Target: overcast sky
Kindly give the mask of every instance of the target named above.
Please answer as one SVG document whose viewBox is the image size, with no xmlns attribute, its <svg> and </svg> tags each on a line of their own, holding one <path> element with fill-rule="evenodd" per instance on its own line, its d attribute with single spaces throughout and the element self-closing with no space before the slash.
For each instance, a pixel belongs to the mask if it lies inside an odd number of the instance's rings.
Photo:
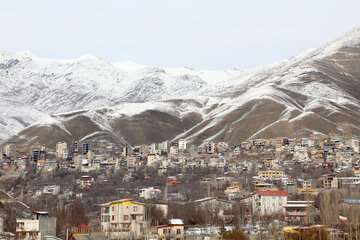
<svg viewBox="0 0 360 240">
<path fill-rule="evenodd" d="M 210 69 L 247 68 L 271 63 L 290 57 L 310 48 L 318 47 L 352 29 L 360 24 L 360 0 L 211 0 L 53 0 L 2 0 L 0 4 L 0 49 L 16 52 L 28 50 L 39 56 L 51 58 L 72 58 L 87 54 L 95 55 L 110 61 L 130 60 L 139 63 L 159 66 L 178 67 L 184 66 Z"/>
</svg>

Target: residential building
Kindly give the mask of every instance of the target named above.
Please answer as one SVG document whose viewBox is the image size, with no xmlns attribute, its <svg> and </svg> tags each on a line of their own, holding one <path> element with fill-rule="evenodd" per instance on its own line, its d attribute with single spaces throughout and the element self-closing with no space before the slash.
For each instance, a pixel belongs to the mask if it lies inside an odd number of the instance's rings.
<svg viewBox="0 0 360 240">
<path fill-rule="evenodd" d="M 85 142 L 83 143 L 82 144 L 82 154 L 86 154 L 90 151 L 91 145 L 90 147 L 90 143 Z"/>
<path fill-rule="evenodd" d="M 269 170 L 265 171 L 259 171 L 257 175 L 260 177 L 270 179 L 277 179 L 281 178 L 285 176 L 284 171 L 278 170 Z"/>
<path fill-rule="evenodd" d="M 148 152 L 151 154 L 156 154 L 157 152 L 156 144 L 154 143 L 153 143 L 149 145 L 148 148 Z"/>
<path fill-rule="evenodd" d="M 180 139 L 178 142 L 178 149 L 181 151 L 183 151 L 187 149 L 187 140 L 185 139 Z"/>
<path fill-rule="evenodd" d="M 159 156 L 155 154 L 148 154 L 147 157 L 147 166 L 152 167 L 156 165 L 159 161 Z"/>
<path fill-rule="evenodd" d="M 3 153 L 8 157 L 11 158 L 15 158 L 16 154 L 16 142 L 8 142 L 4 145 L 3 149 Z"/>
<path fill-rule="evenodd" d="M 210 142 L 205 144 L 205 149 L 206 153 L 211 154 L 215 153 L 216 151 L 216 146 L 214 142 Z"/>
<path fill-rule="evenodd" d="M 157 226 L 157 230 L 158 238 L 161 239 L 177 240 L 181 240 L 185 239 L 184 234 L 184 224 L 182 220 L 180 219 L 170 219 L 169 222 L 169 224 Z"/>
<path fill-rule="evenodd" d="M 42 194 L 57 195 L 60 193 L 60 185 L 44 185 L 46 186 L 42 186 L 38 188 L 35 194 L 39 196 L 44 195 Z"/>
<path fill-rule="evenodd" d="M 352 139 L 351 142 L 351 146 L 354 152 L 359 154 L 360 152 L 360 141 L 357 139 Z"/>
<path fill-rule="evenodd" d="M 325 175 L 327 176 L 323 176 L 322 182 L 323 186 L 323 188 L 329 189 L 332 188 L 337 188 L 339 187 L 338 178 L 334 175 Z"/>
<path fill-rule="evenodd" d="M 313 223 L 315 217 L 314 206 L 314 202 L 310 201 L 289 201 L 283 206 L 285 209 L 285 221 L 290 225 L 307 225 Z"/>
<path fill-rule="evenodd" d="M 168 152 L 169 145 L 168 141 L 165 141 L 158 144 L 159 151 L 160 150 L 163 152 Z"/>
<path fill-rule="evenodd" d="M 170 155 L 178 155 L 179 151 L 179 150 L 178 146 L 171 146 L 169 152 Z"/>
<path fill-rule="evenodd" d="M 123 147 L 122 152 L 122 156 L 124 157 L 131 156 L 132 152 L 132 147 L 129 145 L 127 144 Z"/>
<path fill-rule="evenodd" d="M 138 202 L 131 199 L 123 199 L 102 204 L 101 205 L 101 226 L 102 230 L 106 235 L 110 239 L 136 239 L 144 237 L 145 232 L 148 226 L 148 222 L 146 221 L 145 206 L 143 203 Z"/>
<path fill-rule="evenodd" d="M 44 240 L 46 236 L 56 236 L 56 217 L 50 217 L 47 212 L 34 212 L 32 218 L 28 219 L 24 219 L 16 218 L 16 240 Z"/>
<path fill-rule="evenodd" d="M 139 196 L 139 197 L 144 199 L 146 200 L 155 199 L 159 198 L 161 194 L 161 190 L 159 189 L 157 189 L 153 187 L 147 187 L 149 188 L 144 188 L 140 189 Z"/>
<path fill-rule="evenodd" d="M 285 210 L 283 206 L 287 203 L 288 192 L 279 190 L 258 190 L 254 195 L 252 201 L 252 203 L 253 211 L 258 214 L 263 215 L 268 215 L 280 213 L 284 213 L 284 209 Z"/>
<path fill-rule="evenodd" d="M 199 199 L 192 202 L 191 203 L 193 204 L 197 207 L 204 209 L 213 213 L 220 217 L 223 217 L 225 212 L 231 210 L 233 205 L 232 202 L 227 200 L 221 199 L 214 197 L 207 197 L 205 198 Z"/>
<path fill-rule="evenodd" d="M 94 182 L 94 178 L 92 176 L 84 175 L 83 177 L 82 175 L 78 181 L 80 186 L 80 188 L 84 189 L 86 188 L 90 188 Z"/>
<path fill-rule="evenodd" d="M 41 158 L 41 150 L 38 148 L 34 148 L 33 150 L 32 148 L 31 155 L 31 160 L 35 162 L 39 161 Z"/>
<path fill-rule="evenodd" d="M 56 145 L 56 157 L 62 159 L 66 159 L 68 156 L 68 150 L 67 143 L 65 142 L 58 142 Z"/>
<path fill-rule="evenodd" d="M 39 221 L 35 219 L 16 219 L 16 239 L 23 240 L 41 240 L 41 234 L 39 228 Z"/>
</svg>

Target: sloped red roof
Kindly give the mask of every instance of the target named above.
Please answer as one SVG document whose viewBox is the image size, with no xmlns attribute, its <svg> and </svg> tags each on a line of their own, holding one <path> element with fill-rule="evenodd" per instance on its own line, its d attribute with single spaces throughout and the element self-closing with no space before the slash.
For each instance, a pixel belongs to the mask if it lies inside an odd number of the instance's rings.
<svg viewBox="0 0 360 240">
<path fill-rule="evenodd" d="M 288 196 L 288 192 L 279 190 L 259 190 L 255 192 L 258 193 L 256 194 L 263 196 Z"/>
</svg>

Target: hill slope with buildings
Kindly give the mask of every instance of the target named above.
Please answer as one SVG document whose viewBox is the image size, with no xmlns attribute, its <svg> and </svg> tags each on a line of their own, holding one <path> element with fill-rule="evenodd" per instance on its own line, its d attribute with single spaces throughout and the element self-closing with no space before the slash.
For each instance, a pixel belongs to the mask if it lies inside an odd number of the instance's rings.
<svg viewBox="0 0 360 240">
<path fill-rule="evenodd" d="M 198 144 L 207 141 L 223 140 L 234 143 L 250 138 L 309 135 L 314 132 L 325 134 L 351 134 L 360 135 L 360 29 L 356 29 L 319 49 L 312 50 L 290 59 L 267 67 L 246 71 L 233 70 L 220 72 L 195 70 L 186 68 L 170 69 L 145 66 L 127 62 L 119 63 L 111 63 L 89 56 L 71 60 L 55 60 L 38 58 L 28 53 L 14 54 L 0 53 L 0 106 L 2 110 L 0 114 L 0 139 L 10 138 L 27 146 L 37 143 L 53 143 L 63 140 L 77 140 L 96 137 L 104 138 L 121 143 L 138 144 L 156 142 L 171 139 L 185 138 Z"/>
</svg>

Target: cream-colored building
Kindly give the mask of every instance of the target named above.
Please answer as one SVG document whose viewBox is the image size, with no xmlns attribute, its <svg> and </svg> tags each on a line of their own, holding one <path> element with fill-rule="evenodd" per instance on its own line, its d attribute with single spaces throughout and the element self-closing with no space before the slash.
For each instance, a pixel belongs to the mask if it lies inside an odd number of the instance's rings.
<svg viewBox="0 0 360 240">
<path fill-rule="evenodd" d="M 285 176 L 284 171 L 278 170 L 268 170 L 266 171 L 259 171 L 257 175 L 260 177 L 265 178 L 281 178 Z"/>
<path fill-rule="evenodd" d="M 155 154 L 148 154 L 147 157 L 147 166 L 151 167 L 156 166 L 156 165 L 159 161 L 159 156 Z"/>
<path fill-rule="evenodd" d="M 335 189 L 339 187 L 338 178 L 336 176 L 332 175 L 326 175 L 328 176 L 323 176 L 322 182 L 323 184 L 323 188 L 328 189 Z"/>
<path fill-rule="evenodd" d="M 171 239 L 172 240 L 183 240 L 184 238 L 184 224 L 182 220 L 180 219 L 170 219 L 169 222 L 169 224 L 158 226 L 157 225 L 157 229 L 158 239 L 163 240 Z"/>
<path fill-rule="evenodd" d="M 65 142 L 58 142 L 56 145 L 56 157 L 62 159 L 66 159 L 68 156 L 68 150 L 67 143 Z"/>
<path fill-rule="evenodd" d="M 178 155 L 179 153 L 179 148 L 176 146 L 171 146 L 169 152 L 170 155 Z"/>
<path fill-rule="evenodd" d="M 16 218 L 16 239 L 21 240 L 40 240 L 45 239 L 45 236 L 56 236 L 56 217 L 50 217 L 47 212 L 34 212 L 32 218 L 28 219 L 24 219 Z"/>
<path fill-rule="evenodd" d="M 136 239 L 144 237 L 149 224 L 146 220 L 146 212 L 144 204 L 130 199 L 123 199 L 102 204 L 101 205 L 101 227 L 103 232 L 105 232 L 106 236 L 111 239 Z"/>
<path fill-rule="evenodd" d="M 14 142 L 9 142 L 5 144 L 3 149 L 3 153 L 8 157 L 14 158 L 16 154 L 16 143 Z"/>
<path fill-rule="evenodd" d="M 183 139 L 180 139 L 178 142 L 178 146 L 179 150 L 181 150 L 182 151 L 187 149 L 187 140 Z"/>
<path fill-rule="evenodd" d="M 31 240 L 29 239 L 36 240 L 40 240 L 41 238 L 41 234 L 39 228 L 39 221 L 35 219 L 16 219 L 16 239 L 27 240 Z"/>
</svg>

